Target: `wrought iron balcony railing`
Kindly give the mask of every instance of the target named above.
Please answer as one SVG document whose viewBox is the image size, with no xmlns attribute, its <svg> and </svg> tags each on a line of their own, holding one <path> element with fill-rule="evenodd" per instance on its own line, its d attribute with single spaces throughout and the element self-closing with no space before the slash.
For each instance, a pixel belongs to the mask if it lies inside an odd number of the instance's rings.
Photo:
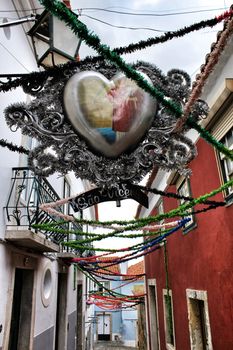
<svg viewBox="0 0 233 350">
<path fill-rule="evenodd" d="M 22 229 L 28 229 L 33 231 L 42 233 L 46 238 L 54 243 L 59 244 L 70 239 L 69 233 L 67 234 L 44 231 L 32 228 L 33 224 L 41 224 L 52 223 L 56 224 L 60 219 L 40 209 L 40 205 L 44 203 L 54 202 L 60 199 L 57 193 L 46 179 L 36 176 L 29 168 L 13 168 L 12 182 L 9 197 L 5 209 L 6 211 L 7 227 L 20 227 Z M 69 223 L 57 226 L 57 227 L 65 229 L 71 229 L 82 231 L 82 226 L 75 223 Z M 61 207 L 56 209 L 63 212 L 64 208 Z M 71 251 L 67 248 L 63 248 L 63 251 Z M 73 234 L 71 239 L 74 239 Z"/>
</svg>

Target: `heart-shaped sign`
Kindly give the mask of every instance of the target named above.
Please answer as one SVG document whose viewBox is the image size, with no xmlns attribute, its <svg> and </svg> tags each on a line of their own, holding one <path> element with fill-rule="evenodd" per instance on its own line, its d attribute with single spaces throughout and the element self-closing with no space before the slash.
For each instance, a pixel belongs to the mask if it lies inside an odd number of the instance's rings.
<svg viewBox="0 0 233 350">
<path fill-rule="evenodd" d="M 157 104 L 156 100 L 143 90 L 138 87 L 136 83 L 121 73 L 118 74 L 110 81 L 100 73 L 92 71 L 86 71 L 74 74 L 68 81 L 64 90 L 64 105 L 67 116 L 77 133 L 86 139 L 90 146 L 105 156 L 115 158 L 125 151 L 136 146 L 146 132 L 150 127 L 156 112 Z M 152 84 L 151 80 L 145 74 L 140 72 L 146 80 Z"/>
</svg>

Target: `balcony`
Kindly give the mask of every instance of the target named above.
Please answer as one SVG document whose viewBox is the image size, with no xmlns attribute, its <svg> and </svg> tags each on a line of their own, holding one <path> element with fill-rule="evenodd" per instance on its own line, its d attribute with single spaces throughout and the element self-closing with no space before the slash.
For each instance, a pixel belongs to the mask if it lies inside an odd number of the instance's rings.
<svg viewBox="0 0 233 350">
<path fill-rule="evenodd" d="M 55 224 L 62 219 L 40 210 L 40 204 L 54 202 L 60 199 L 57 193 L 46 179 L 36 176 L 32 171 L 27 168 L 13 168 L 13 173 L 10 192 L 6 207 L 5 206 L 6 220 L 6 230 L 5 239 L 10 242 L 18 246 L 42 252 L 55 252 L 62 256 L 67 257 L 71 254 L 79 255 L 78 250 L 72 250 L 67 247 L 63 247 L 61 243 L 70 239 L 78 239 L 77 235 L 71 234 L 73 235 L 45 231 L 33 228 L 33 224 L 47 224 L 51 223 Z M 75 223 L 65 223 L 64 225 L 54 226 L 65 229 L 73 229 L 81 231 L 83 226 Z M 65 207 L 56 208 L 58 211 L 63 212 Z"/>
</svg>

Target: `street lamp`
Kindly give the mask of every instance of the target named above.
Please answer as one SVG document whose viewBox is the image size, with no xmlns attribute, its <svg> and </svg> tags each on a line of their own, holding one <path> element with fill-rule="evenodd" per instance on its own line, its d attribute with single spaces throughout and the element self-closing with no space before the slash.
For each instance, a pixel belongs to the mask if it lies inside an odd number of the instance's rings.
<svg viewBox="0 0 233 350">
<path fill-rule="evenodd" d="M 36 58 L 38 66 L 49 67 L 65 63 L 71 60 L 77 59 L 78 52 L 81 44 L 81 40 L 66 26 L 64 22 L 51 15 L 46 9 L 42 14 L 38 17 L 36 22 L 30 30 L 29 29 L 28 35 L 31 36 Z"/>
</svg>

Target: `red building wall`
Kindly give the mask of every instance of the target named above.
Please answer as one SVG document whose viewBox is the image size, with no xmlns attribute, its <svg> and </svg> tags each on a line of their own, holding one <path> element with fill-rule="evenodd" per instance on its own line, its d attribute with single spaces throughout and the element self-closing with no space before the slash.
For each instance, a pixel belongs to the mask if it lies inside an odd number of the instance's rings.
<svg viewBox="0 0 233 350">
<path fill-rule="evenodd" d="M 186 297 L 186 289 L 206 290 L 208 295 L 208 305 L 212 340 L 213 350 L 233 350 L 233 344 L 233 250 L 233 204 L 228 206 L 218 208 L 195 216 L 197 226 L 185 235 L 181 230 L 168 238 L 167 243 L 170 288 L 172 289 L 175 332 L 176 350 L 183 350 L 190 349 L 187 302 Z M 191 185 L 192 196 L 197 197 L 211 191 L 220 186 L 220 179 L 214 149 L 201 139 L 197 142 L 198 156 L 189 166 L 192 170 Z M 164 257 L 163 248 L 145 257 L 146 278 L 155 278 L 157 285 L 158 308 L 161 350 L 166 349 L 165 343 L 163 299 L 162 289 L 166 288 L 165 278 Z M 163 198 L 165 213 L 179 204 L 176 199 Z M 211 198 L 217 200 L 224 200 L 221 193 Z M 176 186 L 169 186 L 166 190 L 176 192 Z"/>
</svg>

